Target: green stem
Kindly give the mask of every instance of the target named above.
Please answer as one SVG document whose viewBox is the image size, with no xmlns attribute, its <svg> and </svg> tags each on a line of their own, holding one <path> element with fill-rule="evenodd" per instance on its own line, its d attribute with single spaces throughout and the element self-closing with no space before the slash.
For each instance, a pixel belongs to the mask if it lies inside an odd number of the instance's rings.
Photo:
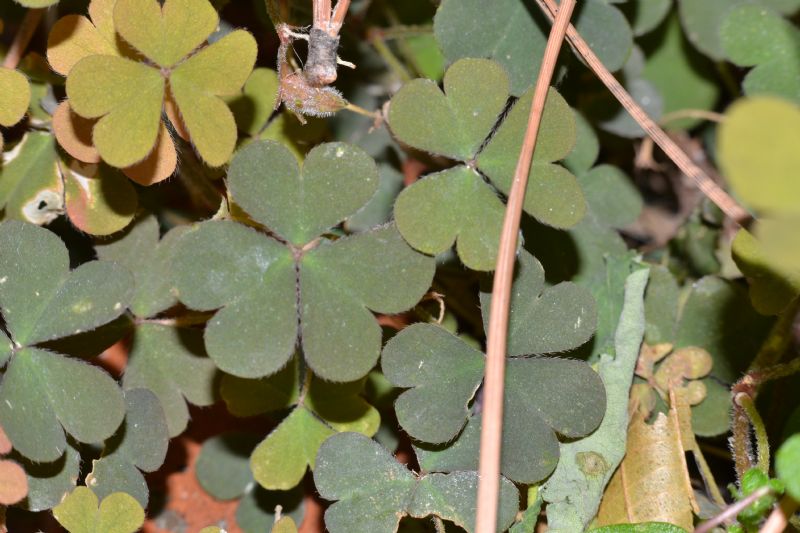
<svg viewBox="0 0 800 533">
<path fill-rule="evenodd" d="M 410 81 L 412 78 L 410 74 L 403 64 L 398 59 L 387 44 L 381 31 L 373 31 L 370 41 L 377 52 L 395 74 L 400 78 L 403 83 Z"/>
<path fill-rule="evenodd" d="M 792 340 L 792 329 L 800 304 L 800 299 L 799 299 L 779 316 L 778 320 L 773 327 L 755 359 L 750 366 L 749 373 L 776 365 L 786 352 Z"/>
<path fill-rule="evenodd" d="M 769 474 L 770 454 L 767 432 L 763 421 L 756 408 L 752 397 L 744 393 L 740 393 L 735 398 L 735 403 L 741 407 L 747 416 L 755 434 L 756 439 L 757 461 L 756 467 L 763 471 L 767 475 Z"/>
</svg>

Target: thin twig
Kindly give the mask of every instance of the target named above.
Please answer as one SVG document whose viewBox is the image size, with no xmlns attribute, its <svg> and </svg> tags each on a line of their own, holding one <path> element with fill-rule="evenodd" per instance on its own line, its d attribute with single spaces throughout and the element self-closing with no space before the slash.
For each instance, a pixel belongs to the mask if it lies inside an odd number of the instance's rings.
<svg viewBox="0 0 800 533">
<path fill-rule="evenodd" d="M 686 175 L 696 184 L 699 189 L 729 217 L 740 224 L 751 218 L 749 213 L 718 185 L 697 165 L 691 160 L 669 136 L 653 121 L 602 63 L 571 24 L 566 34 L 570 42 L 598 77 L 634 119 L 677 166 Z M 557 7 L 554 0 L 536 0 L 546 15 L 552 19 Z"/>
<path fill-rule="evenodd" d="M 779 504 L 772 512 L 760 531 L 760 533 L 782 533 L 786 528 L 789 520 L 800 505 L 800 504 L 787 495 L 781 500 Z"/>
<path fill-rule="evenodd" d="M 339 0 L 337 3 L 332 15 L 330 22 L 330 28 L 329 33 L 334 36 L 338 34 L 342 26 L 350 4 L 350 0 Z"/>
<path fill-rule="evenodd" d="M 312 21 L 313 27 L 328 31 L 330 26 L 331 14 L 331 0 L 313 0 L 312 17 Z"/>
<path fill-rule="evenodd" d="M 726 508 L 719 514 L 705 522 L 701 523 L 695 530 L 695 533 L 706 533 L 723 523 L 729 522 L 733 521 L 738 514 L 758 499 L 770 493 L 772 489 L 768 486 L 763 486 L 752 493 L 745 498 L 739 501 L 734 503 Z"/>
<path fill-rule="evenodd" d="M 3 67 L 11 69 L 15 69 L 18 65 L 45 11 L 45 7 L 36 9 L 29 9 L 24 17 L 5 58 L 3 62 Z"/>
<path fill-rule="evenodd" d="M 505 214 L 494 278 L 488 334 L 484 389 L 484 401 L 481 433 L 476 523 L 476 533 L 494 533 L 496 529 L 500 473 L 505 366 L 510 298 L 511 289 L 522 208 L 532 159 L 548 91 L 561 46 L 575 5 L 575 0 L 562 0 L 550 33 L 536 84 L 526 131 L 516 168 Z"/>
</svg>

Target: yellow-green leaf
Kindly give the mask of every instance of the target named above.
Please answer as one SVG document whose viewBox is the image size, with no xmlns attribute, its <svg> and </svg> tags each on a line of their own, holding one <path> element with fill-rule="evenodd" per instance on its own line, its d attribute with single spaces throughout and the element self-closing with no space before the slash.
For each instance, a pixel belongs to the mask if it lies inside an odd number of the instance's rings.
<svg viewBox="0 0 800 533">
<path fill-rule="evenodd" d="M 113 12 L 113 18 L 116 31 L 128 42 L 148 58 L 164 68 L 173 66 L 202 44 L 217 27 L 219 19 L 214 7 L 206 0 L 166 0 L 162 7 L 157 0 L 117 0 Z"/>
<path fill-rule="evenodd" d="M 234 94 L 241 89 L 251 72 L 256 58 L 257 46 L 254 38 L 247 31 L 237 30 L 199 52 L 175 68 L 170 77 L 170 89 L 192 141 L 204 161 L 212 166 L 220 166 L 228 161 L 233 151 L 237 137 L 237 130 L 233 115 L 228 107 L 219 97 Z"/>
<path fill-rule="evenodd" d="M 30 101 L 31 95 L 30 87 L 27 78 L 16 70 L 0 67 L 0 125 L 7 126 L 11 126 L 20 120 L 26 112 Z"/>
<path fill-rule="evenodd" d="M 86 165 L 75 163 L 68 169 L 64 169 L 65 203 L 67 214 L 74 225 L 80 230 L 95 235 L 109 235 L 126 227 L 134 217 L 138 204 L 136 192 L 129 180 L 120 173 L 106 166 Z"/>
<path fill-rule="evenodd" d="M 719 132 L 719 160 L 725 176 L 739 197 L 756 210 L 773 214 L 800 214 L 800 179 L 796 173 L 800 165 L 800 152 L 797 148 L 800 144 L 800 106 L 772 96 L 738 100 L 728 111 Z"/>
<path fill-rule="evenodd" d="M 81 486 L 77 488 L 71 493 L 57 506 L 53 508 L 53 514 L 60 524 L 71 533 L 133 533 L 139 530 L 143 523 L 145 518 L 143 509 L 133 497 L 125 493 L 120 492 L 109 495 L 98 505 L 98 498 L 89 488 Z"/>
<path fill-rule="evenodd" d="M 48 38 L 47 57 L 51 67 L 57 72 L 66 76 L 77 62 L 88 56 L 95 55 L 116 55 L 116 49 L 103 36 L 91 21 L 85 17 L 76 15 L 68 15 L 58 20 L 53 26 Z"/>
<path fill-rule="evenodd" d="M 157 69 L 128 59 L 107 55 L 94 55 L 82 59 L 73 67 L 67 80 L 66 88 L 72 109 L 78 114 L 86 118 L 100 118 L 93 131 L 93 140 L 102 158 L 112 166 L 121 167 L 131 166 L 145 158 L 152 150 L 158 136 L 164 92 L 165 80 Z"/>
<path fill-rule="evenodd" d="M 50 222 L 63 213 L 63 186 L 59 175 L 56 161 L 57 155 L 53 137 L 47 133 L 30 132 L 10 151 L 3 155 L 3 164 L 0 168 L 0 209 L 4 210 L 6 218 L 22 220 L 41 225 Z"/>
</svg>

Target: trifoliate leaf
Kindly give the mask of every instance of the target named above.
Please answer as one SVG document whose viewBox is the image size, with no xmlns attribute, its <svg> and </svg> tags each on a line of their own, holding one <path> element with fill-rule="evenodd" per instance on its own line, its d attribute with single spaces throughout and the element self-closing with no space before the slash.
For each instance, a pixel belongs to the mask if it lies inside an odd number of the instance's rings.
<svg viewBox="0 0 800 533">
<path fill-rule="evenodd" d="M 467 267 L 477 270 L 494 270 L 505 208 L 492 188 L 488 186 L 477 172 L 464 166 L 458 166 L 439 173 L 428 175 L 404 190 L 397 198 L 394 209 L 398 229 L 409 244 L 424 253 L 437 254 L 449 249 L 455 241 L 459 257 Z"/>
<path fill-rule="evenodd" d="M 129 224 L 135 215 L 138 205 L 137 193 L 129 180 L 118 171 L 107 166 L 85 165 L 75 162 L 68 167 L 62 163 L 60 168 L 64 181 L 66 213 L 72 223 L 80 230 L 93 235 L 109 235 L 122 229 Z"/>
<path fill-rule="evenodd" d="M 113 20 L 117 33 L 144 55 L 163 67 L 172 67 L 202 44 L 217 27 L 219 18 L 210 2 L 194 0 L 167 0 L 163 6 L 152 0 L 118 0 L 113 7 Z"/>
<path fill-rule="evenodd" d="M 756 3 L 739 6 L 729 11 L 720 28 L 722 46 L 728 58 L 738 66 L 754 66 L 741 83 L 746 95 L 771 94 L 789 99 L 800 104 L 800 35 L 800 31 L 791 23 L 772 10 Z"/>
<path fill-rule="evenodd" d="M 53 514 L 60 524 L 70 533 L 93 533 L 101 531 L 108 533 L 134 533 L 142 526 L 145 517 L 143 509 L 133 497 L 123 492 L 118 492 L 110 495 L 103 499 L 98 506 L 98 497 L 89 489 L 85 487 L 78 487 L 59 504 L 53 510 Z"/>
<path fill-rule="evenodd" d="M 356 532 L 395 531 L 402 516 L 408 515 L 420 518 L 431 515 L 452 521 L 469 531 L 473 531 L 477 472 L 459 472 L 451 474 L 428 474 L 417 478 L 378 444 L 362 435 L 351 433 L 342 433 L 331 437 L 324 443 L 319 452 L 314 477 L 317 489 L 323 498 L 334 501 L 325 514 L 326 527 L 333 533 Z M 498 530 L 503 531 L 512 523 L 518 506 L 518 492 L 508 480 L 501 479 Z"/>
<path fill-rule="evenodd" d="M 678 16 L 676 14 L 670 17 L 663 30 L 656 32 L 641 43 L 647 54 L 641 78 L 652 84 L 659 92 L 663 100 L 663 113 L 666 114 L 687 109 L 712 110 L 719 96 L 719 87 L 716 80 L 708 76 L 707 72 L 713 72 L 714 66 L 709 60 L 696 53 L 685 40 Z M 700 121 L 696 119 L 685 119 L 665 124 L 670 129 L 686 129 L 696 126 Z M 656 3 L 651 0 L 645 0 L 638 5 Z"/>
<path fill-rule="evenodd" d="M 236 94 L 246 82 L 255 62 L 257 50 L 255 39 L 245 30 L 236 30 L 210 45 L 176 66 L 169 79 L 171 94 L 180 112 L 182 121 L 188 132 L 193 144 L 204 161 L 211 166 L 221 166 L 229 160 L 237 139 L 237 129 L 233 114 L 220 97 Z M 191 5 L 201 3 L 197 1 L 170 0 Z M 137 0 L 154 4 L 153 0 Z"/>
<path fill-rule="evenodd" d="M 65 430 L 79 441 L 93 443 L 100 442 L 112 435 L 122 421 L 125 411 L 123 397 L 115 382 L 106 373 L 94 366 L 35 348 L 23 348 L 14 355 L 0 387 L 0 400 L 6 405 L 0 413 L 0 423 L 17 450 L 28 458 L 37 461 L 54 461 L 62 455 L 66 446 Z"/>
<path fill-rule="evenodd" d="M 564 158 L 572 151 L 576 137 L 575 115 L 564 100 L 555 90 L 551 89 L 548 95 L 530 172 L 524 207 L 525 211 L 544 223 L 559 228 L 567 228 L 573 226 L 582 218 L 586 208 L 583 194 L 574 176 L 568 170 L 551 163 Z M 478 156 L 477 165 L 503 193 L 509 193 L 526 128 L 531 105 L 532 89 L 522 95 L 486 146 Z"/>
<path fill-rule="evenodd" d="M 533 84 L 540 67 L 546 41 L 546 29 L 550 24 L 534 3 L 523 0 L 503 0 L 494 3 L 488 12 L 481 0 L 445 0 L 440 6 L 434 19 L 434 33 L 444 56 L 451 62 L 465 57 L 494 59 L 504 66 L 511 78 L 511 93 L 517 97 Z M 631 29 L 624 17 L 616 8 L 601 0 L 589 0 L 575 16 L 576 27 L 609 70 L 614 71 L 621 67 L 630 50 L 632 43 Z"/>
<path fill-rule="evenodd" d="M 605 408 L 605 395 L 599 377 L 583 361 L 537 358 L 523 359 L 509 359 L 507 368 L 504 425 L 504 450 L 502 470 L 507 478 L 523 483 L 537 482 L 549 474 L 558 462 L 558 444 L 553 430 L 571 437 L 584 436 L 598 426 Z M 482 379 L 483 356 L 458 338 L 434 325 L 420 324 L 405 329 L 387 343 L 382 363 L 386 377 L 397 386 L 412 389 L 401 394 L 395 404 L 398 420 L 405 430 L 415 439 L 435 443 L 447 442 L 456 437 L 466 421 L 469 412 L 467 406 Z M 456 442 L 466 439 L 470 444 L 462 444 L 464 461 L 458 470 L 477 468 L 477 439 L 472 440 L 465 429 Z M 563 409 L 568 403 L 564 394 L 569 394 L 571 409 Z"/>
<path fill-rule="evenodd" d="M 93 462 L 92 472 L 87 475 L 86 484 L 101 499 L 115 492 L 124 492 L 134 497 L 142 507 L 146 507 L 149 499 L 149 489 L 141 472 L 153 472 L 161 466 L 166 455 L 169 438 L 165 415 L 157 397 L 149 390 L 140 388 L 125 391 L 125 399 L 127 411 L 124 423 L 114 436 L 107 442 L 101 457 Z"/>
<path fill-rule="evenodd" d="M 570 282 L 564 282 L 554 286 L 545 288 L 545 277 L 543 269 L 537 258 L 522 250 L 518 256 L 517 271 L 512 287 L 507 353 L 512 357 L 523 355 L 555 353 L 571 350 L 587 342 L 594 334 L 597 324 L 597 314 L 595 300 L 587 289 Z M 488 331 L 491 299 L 491 283 L 485 278 L 480 295 L 484 328 Z"/>
<path fill-rule="evenodd" d="M 255 68 L 244 85 L 242 93 L 227 99 L 230 108 L 239 129 L 251 136 L 257 135 L 264 127 L 275 109 L 279 85 L 277 74 L 274 70 L 263 68 Z"/>
<path fill-rule="evenodd" d="M 72 111 L 68 100 L 64 100 L 58 106 L 53 113 L 51 125 L 55 136 L 59 144 L 71 156 L 82 162 L 92 164 L 99 163 L 101 159 L 99 153 L 92 143 L 92 130 L 96 121 L 84 118 Z"/>
<path fill-rule="evenodd" d="M 757 353 L 771 324 L 771 319 L 759 315 L 750 303 L 744 288 L 719 278 L 707 276 L 694 283 L 691 290 L 682 307 L 674 341 L 675 349 L 692 346 L 705 349 L 711 354 L 714 362 L 711 375 L 727 383 L 731 383 L 737 379 Z"/>
<path fill-rule="evenodd" d="M 750 230 L 740 229 L 731 245 L 734 261 L 750 283 L 750 298 L 755 309 L 761 313 L 771 315 L 783 312 L 800 294 L 800 257 L 797 253 L 798 232 L 795 217 L 784 219 L 759 219 Z"/>
<path fill-rule="evenodd" d="M 0 223 L 0 248 L 15 253 L 4 253 L 0 258 L 0 302 L 5 321 L 14 341 L 20 345 L 30 345 L 91 330 L 114 319 L 123 313 L 131 297 L 133 281 L 131 276 L 124 268 L 109 262 L 95 261 L 83 264 L 70 273 L 67 249 L 58 237 L 46 229 L 16 221 Z M 103 291 L 95 290 L 100 284 Z"/>
<path fill-rule="evenodd" d="M 800 500 L 800 435 L 794 435 L 787 440 L 779 449 L 776 454 L 775 465 L 776 474 L 780 480 L 784 482 L 788 494 L 795 500 Z"/>
<path fill-rule="evenodd" d="M 54 71 L 66 76 L 77 62 L 85 57 L 93 55 L 119 55 L 118 49 L 98 29 L 93 22 L 83 16 L 75 15 L 68 15 L 57 20 L 50 31 L 47 46 L 47 60 Z"/>
<path fill-rule="evenodd" d="M 31 97 L 31 91 L 30 86 L 26 77 L 18 71 L 0 66 L 0 125 L 5 126 L 11 126 L 19 121 L 23 116 L 27 110 Z"/>
<path fill-rule="evenodd" d="M 727 433 L 730 427 L 730 413 L 732 409 L 732 401 L 730 389 L 713 378 L 704 378 L 702 383 L 706 391 L 705 397 L 699 404 L 691 406 L 691 426 L 696 436 L 703 437 L 713 437 Z"/>
<path fill-rule="evenodd" d="M 36 512 L 52 508 L 58 504 L 66 494 L 73 490 L 79 477 L 81 458 L 80 453 L 69 442 L 64 453 L 58 460 L 47 463 L 35 462 L 27 459 L 15 452 L 10 456 L 24 466 L 27 477 L 28 489 L 27 497 L 16 505 L 28 511 Z"/>
<path fill-rule="evenodd" d="M 313 376 L 304 391 L 297 396 L 296 406 L 285 420 L 258 445 L 251 455 L 250 466 L 256 481 L 267 490 L 286 490 L 297 485 L 309 467 L 313 470 L 315 458 L 320 445 L 329 436 L 340 431 L 356 431 L 368 436 L 374 435 L 380 423 L 379 413 L 358 395 L 363 387 L 363 380 L 347 383 L 327 383 Z"/>
<path fill-rule="evenodd" d="M 3 154 L 3 163 L 0 169 L 0 208 L 3 208 L 7 218 L 27 221 L 39 225 L 49 223 L 64 212 L 63 186 L 58 167 L 57 151 L 52 136 L 46 133 L 28 132 L 11 151 Z"/>
<path fill-rule="evenodd" d="M 377 169 L 373 160 L 361 148 L 341 143 L 327 143 L 310 150 L 301 169 L 296 158 L 283 144 L 271 141 L 253 142 L 242 149 L 232 163 L 228 176 L 230 190 L 239 205 L 256 220 L 268 227 L 293 244 L 303 246 L 353 214 L 373 196 L 378 186 Z"/>
<path fill-rule="evenodd" d="M 448 69 L 444 77 L 444 95 L 434 81 L 419 79 L 409 82 L 393 97 L 388 119 L 393 132 L 399 139 L 413 147 L 461 160 L 469 160 L 475 155 L 504 108 L 509 91 L 508 77 L 500 64 L 484 59 L 465 59 L 457 62 Z"/>
<path fill-rule="evenodd" d="M 736 7 L 747 2 L 747 0 L 705 0 L 699 2 L 695 0 L 678 0 L 679 12 L 685 34 L 695 47 L 713 60 L 723 60 L 725 56 L 721 40 L 720 29 L 725 16 Z"/>
<path fill-rule="evenodd" d="M 148 318 L 166 310 L 177 303 L 177 298 L 172 294 L 169 276 L 165 274 L 170 265 L 176 241 L 187 228 L 178 227 L 170 231 L 159 241 L 159 223 L 153 215 L 147 215 L 140 218 L 124 233 L 111 239 L 98 242 L 95 247 L 99 259 L 114 262 L 126 267 L 133 275 L 135 280 L 135 291 L 131 300 L 130 309 L 133 314 L 141 318 Z"/>
<path fill-rule="evenodd" d="M 300 370 L 298 358 L 294 357 L 282 370 L 267 377 L 256 379 L 241 378 L 227 374 L 223 375 L 220 386 L 220 395 L 225 402 L 228 411 L 235 416 L 248 417 L 264 413 L 286 409 L 297 403 L 299 396 Z"/>
<path fill-rule="evenodd" d="M 589 170 L 593 165 L 597 159 L 600 151 L 599 141 L 595 132 L 592 126 L 581 113 L 575 112 L 576 134 L 575 144 L 571 152 L 563 159 L 563 163 L 566 168 L 577 175 Z"/>
<path fill-rule="evenodd" d="M 605 386 L 607 405 L 600 427 L 591 435 L 583 439 L 561 445 L 561 457 L 554 473 L 543 485 L 543 498 L 548 504 L 548 515 L 549 527 L 555 532 L 583 531 L 596 514 L 606 485 L 625 454 L 625 441 L 619 437 L 626 432 L 628 425 L 628 408 L 629 392 L 645 328 L 643 297 L 648 277 L 648 270 L 639 270 L 628 276 L 625 287 L 625 301 L 615 333 L 615 356 L 604 355 L 598 365 L 598 372 Z"/>
<path fill-rule="evenodd" d="M 637 1 L 624 3 L 621 7 L 623 12 L 625 12 L 630 20 L 634 35 L 638 37 L 648 33 L 658 27 L 659 25 L 669 13 L 672 6 L 672 0 L 635 0 Z"/>
<path fill-rule="evenodd" d="M 726 119 L 720 127 L 718 146 L 720 165 L 727 179 L 739 197 L 749 205 L 766 214 L 800 214 L 800 183 L 794 171 L 800 164 L 800 155 L 795 148 L 800 140 L 800 107 L 784 100 L 767 97 L 738 100 L 726 113 Z"/>
<path fill-rule="evenodd" d="M 93 130 L 93 142 L 105 161 L 116 167 L 128 167 L 141 161 L 149 154 L 156 142 L 161 122 L 161 110 L 164 98 L 165 80 L 156 68 L 125 58 L 109 55 L 92 55 L 79 60 L 71 69 L 65 85 L 71 108 L 78 114 L 86 118 L 100 118 Z"/>
<path fill-rule="evenodd" d="M 189 417 L 187 402 L 200 406 L 212 405 L 216 399 L 215 391 L 218 373 L 214 364 L 205 354 L 200 330 L 188 328 L 177 328 L 156 324 L 140 324 L 134 334 L 127 368 L 123 380 L 123 386 L 126 390 L 144 386 L 149 389 L 157 396 L 166 416 L 169 435 L 175 436 L 181 433 L 186 427 Z"/>
<path fill-rule="evenodd" d="M 259 377 L 271 374 L 283 367 L 293 353 L 298 335 L 298 308 L 300 312 L 300 328 L 306 362 L 317 375 L 333 381 L 352 381 L 365 375 L 375 363 L 380 351 L 381 331 L 370 311 L 396 313 L 412 307 L 429 286 L 433 273 L 433 260 L 415 253 L 391 226 L 331 242 L 324 239 L 317 247 L 304 252 L 295 249 L 296 260 L 288 247 L 249 228 L 229 222 L 207 222 L 188 232 L 180 241 L 173 266 L 179 297 L 189 307 L 202 310 L 222 308 L 209 322 L 205 335 L 208 352 L 222 370 L 241 377 Z"/>
<path fill-rule="evenodd" d="M 642 211 L 643 201 L 639 192 L 630 179 L 617 167 L 609 165 L 599 165 L 578 176 L 578 181 L 586 197 L 588 207 L 593 213 L 598 222 L 616 228 L 621 228 L 634 222 Z"/>
</svg>

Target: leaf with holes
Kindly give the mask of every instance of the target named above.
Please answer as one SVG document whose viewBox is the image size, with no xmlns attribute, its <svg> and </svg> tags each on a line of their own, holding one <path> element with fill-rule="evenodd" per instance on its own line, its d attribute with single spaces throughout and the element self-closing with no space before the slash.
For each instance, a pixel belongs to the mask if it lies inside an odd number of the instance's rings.
<svg viewBox="0 0 800 533">
<path fill-rule="evenodd" d="M 333 533 L 371 533 L 377 531 L 395 531 L 403 515 L 421 518 L 433 515 L 452 522 L 468 531 L 473 531 L 476 505 L 477 472 L 457 472 L 450 474 L 427 474 L 417 477 L 394 459 L 389 452 L 373 441 L 357 433 L 341 433 L 331 437 L 320 447 L 314 479 L 321 497 L 335 502 L 325 511 L 326 528 Z M 501 479 L 497 531 L 504 531 L 513 521 L 517 510 L 519 495 L 514 485 L 505 479 Z"/>
</svg>

